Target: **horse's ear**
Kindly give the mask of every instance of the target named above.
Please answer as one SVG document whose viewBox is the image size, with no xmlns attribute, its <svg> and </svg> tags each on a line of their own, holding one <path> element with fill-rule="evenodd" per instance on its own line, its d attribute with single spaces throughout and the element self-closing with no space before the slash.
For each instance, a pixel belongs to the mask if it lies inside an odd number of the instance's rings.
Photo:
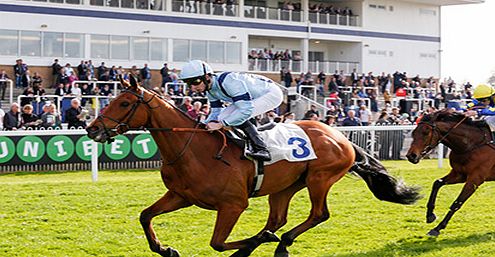
<svg viewBox="0 0 495 257">
<path fill-rule="evenodd" d="M 124 80 L 122 75 L 118 75 L 118 78 L 123 88 L 128 88 L 132 85 L 128 82 L 130 81 Z"/>
<path fill-rule="evenodd" d="M 130 74 L 129 77 L 130 85 L 135 89 L 137 89 L 138 85 L 138 78 L 134 75 Z"/>
</svg>

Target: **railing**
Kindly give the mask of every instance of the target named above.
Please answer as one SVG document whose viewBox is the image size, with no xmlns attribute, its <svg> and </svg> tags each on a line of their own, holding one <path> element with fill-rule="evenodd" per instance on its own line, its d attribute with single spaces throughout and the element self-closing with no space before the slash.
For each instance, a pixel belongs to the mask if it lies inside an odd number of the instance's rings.
<svg viewBox="0 0 495 257">
<path fill-rule="evenodd" d="M 202 2 L 197 1 L 181 0 L 172 0 L 172 11 L 176 12 L 191 13 L 203 14 L 207 15 L 230 16 L 237 16 L 239 8 L 237 4 L 236 5 L 230 4 L 229 5 L 225 4 L 218 4 L 208 3 L 204 1 Z"/>
<path fill-rule="evenodd" d="M 248 62 L 248 70 L 251 71 L 274 71 L 279 72 L 282 68 L 286 68 L 290 70 L 292 72 L 301 72 L 302 70 L 302 62 L 301 60 L 295 61 L 297 60 L 282 60 L 260 59 L 249 59 Z"/>
<path fill-rule="evenodd" d="M 54 3 L 67 4 L 71 4 L 82 5 L 84 1 L 85 0 L 22 0 L 20 1 L 25 1 L 42 2 Z"/>
<path fill-rule="evenodd" d="M 309 20 L 311 23 L 326 24 L 334 25 L 349 26 L 360 26 L 360 23 L 359 16 L 353 16 L 345 15 L 333 14 L 325 13 L 313 12 L 309 12 Z"/>
<path fill-rule="evenodd" d="M 14 93 L 13 94 L 14 88 L 14 82 L 12 80 L 8 79 L 0 79 L 0 83 L 5 83 L 8 85 L 4 85 L 7 87 L 3 90 L 6 90 L 8 86 L 9 90 L 9 100 L 11 104 L 13 103 Z"/>
<path fill-rule="evenodd" d="M 249 18 L 264 19 L 299 22 L 303 21 L 302 16 L 302 11 L 287 10 L 278 8 L 244 5 L 244 17 Z"/>
<path fill-rule="evenodd" d="M 317 73 L 322 71 L 325 73 L 332 73 L 337 70 L 338 71 L 343 70 L 345 74 L 351 74 L 354 68 L 358 72 L 360 72 L 360 63 L 356 62 L 351 62 L 329 61 L 309 61 L 308 64 L 308 70 L 314 72 L 312 73 Z"/>
<path fill-rule="evenodd" d="M 118 94 L 118 90 L 119 88 L 120 82 L 116 81 L 95 81 L 97 80 L 83 81 L 77 80 L 72 82 L 72 87 L 74 87 L 76 83 L 81 85 L 84 84 L 93 85 L 92 89 L 96 85 L 100 85 L 98 84 L 104 85 L 109 84 L 113 84 L 113 94 L 116 95 Z"/>
<path fill-rule="evenodd" d="M 122 8 L 136 9 L 149 10 L 165 10 L 165 1 L 167 0 L 91 0 L 89 1 L 90 5 L 101 6 L 113 7 Z"/>
</svg>

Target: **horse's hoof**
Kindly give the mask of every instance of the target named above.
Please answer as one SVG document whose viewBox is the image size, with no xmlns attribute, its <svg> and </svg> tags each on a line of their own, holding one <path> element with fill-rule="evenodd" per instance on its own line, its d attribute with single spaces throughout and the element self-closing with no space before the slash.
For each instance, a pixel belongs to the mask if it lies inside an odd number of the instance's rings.
<svg viewBox="0 0 495 257">
<path fill-rule="evenodd" d="M 246 257 L 250 255 L 252 251 L 249 251 L 245 249 L 240 249 L 233 254 L 228 257 Z"/>
<path fill-rule="evenodd" d="M 275 253 L 274 257 L 289 257 L 289 253 L 287 252 L 275 252 Z"/>
<path fill-rule="evenodd" d="M 271 232 L 267 230 L 261 234 L 261 238 L 262 242 L 280 242 L 281 240 L 276 234 Z"/>
<path fill-rule="evenodd" d="M 289 257 L 289 253 L 284 245 L 279 244 L 276 249 L 275 252 L 274 257 Z"/>
<path fill-rule="evenodd" d="M 436 237 L 440 235 L 440 232 L 438 230 L 434 229 L 433 229 L 429 231 L 427 235 L 430 236 Z"/>
<path fill-rule="evenodd" d="M 427 223 L 431 223 L 435 221 L 437 217 L 436 216 L 436 215 L 432 213 L 433 214 L 427 215 L 426 221 Z"/>
<path fill-rule="evenodd" d="M 160 252 L 160 255 L 164 257 L 180 257 L 180 255 L 178 251 L 170 247 L 167 247 L 164 251 Z"/>
</svg>

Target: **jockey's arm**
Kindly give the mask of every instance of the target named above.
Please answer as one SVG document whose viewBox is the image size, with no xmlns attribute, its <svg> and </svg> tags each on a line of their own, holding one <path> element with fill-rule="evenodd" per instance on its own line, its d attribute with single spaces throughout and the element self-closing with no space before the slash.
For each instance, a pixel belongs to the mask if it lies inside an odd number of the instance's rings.
<svg viewBox="0 0 495 257">
<path fill-rule="evenodd" d="M 477 109 L 478 115 L 481 116 L 494 116 L 495 114 L 495 107 L 488 106 L 490 107 L 479 109 Z"/>
<path fill-rule="evenodd" d="M 208 116 L 202 123 L 206 124 L 209 122 L 214 121 L 218 121 L 218 117 L 223 108 L 223 104 L 221 100 L 215 99 L 213 99 L 209 94 L 208 96 L 208 100 L 209 98 L 211 110 L 209 115 Z"/>
<path fill-rule="evenodd" d="M 227 117 L 221 121 L 224 126 L 237 126 L 242 124 L 250 118 L 253 113 L 254 108 L 251 95 L 244 81 L 235 78 L 231 78 L 225 81 L 225 89 L 232 98 L 233 103 L 237 110 L 231 115 Z"/>
</svg>

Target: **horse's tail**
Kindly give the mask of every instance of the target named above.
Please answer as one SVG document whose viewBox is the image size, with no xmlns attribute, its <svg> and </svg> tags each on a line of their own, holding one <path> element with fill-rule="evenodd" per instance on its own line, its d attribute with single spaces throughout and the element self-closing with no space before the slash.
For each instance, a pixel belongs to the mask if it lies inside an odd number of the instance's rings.
<svg viewBox="0 0 495 257">
<path fill-rule="evenodd" d="M 385 167 L 378 160 L 358 146 L 353 143 L 353 145 L 356 155 L 356 159 L 354 164 L 349 171 L 356 173 L 363 179 L 376 198 L 386 201 L 402 204 L 412 204 L 423 197 L 419 194 L 420 188 L 418 187 L 410 187 L 405 185 L 402 181 L 395 178 L 388 174 Z"/>
</svg>

